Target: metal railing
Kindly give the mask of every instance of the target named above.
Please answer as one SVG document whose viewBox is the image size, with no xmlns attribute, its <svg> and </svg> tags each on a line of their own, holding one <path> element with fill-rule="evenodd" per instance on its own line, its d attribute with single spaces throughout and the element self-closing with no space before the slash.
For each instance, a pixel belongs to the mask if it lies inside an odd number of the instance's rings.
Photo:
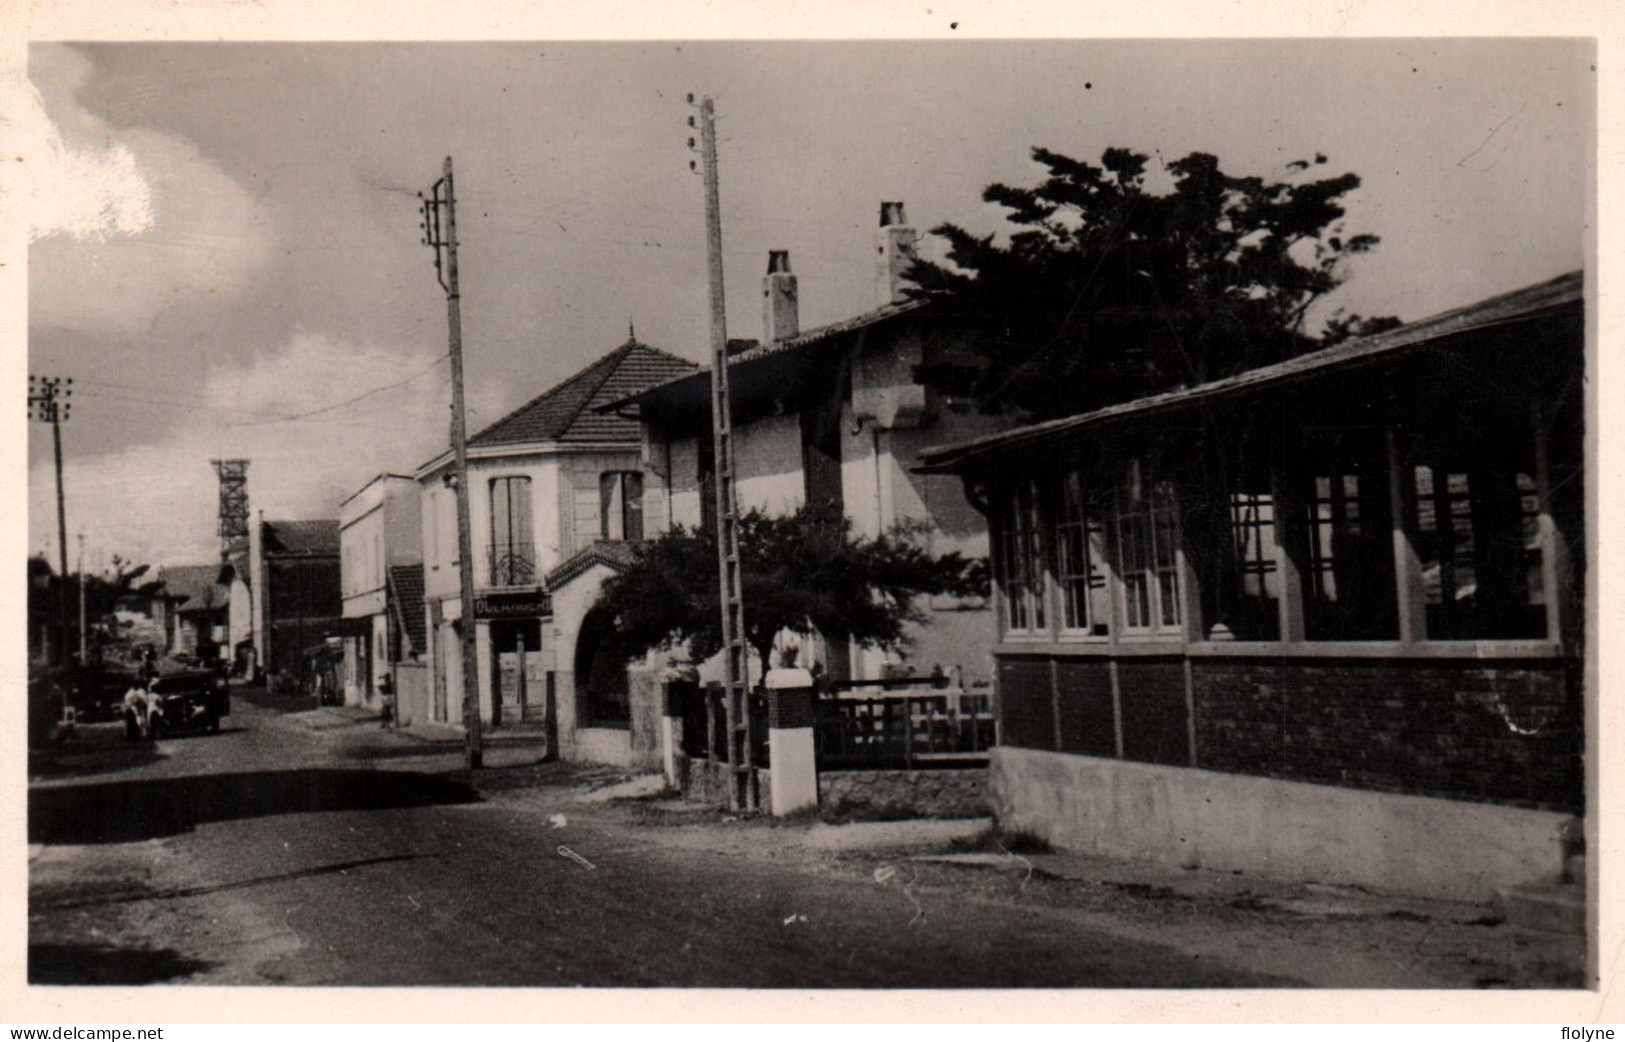
<svg viewBox="0 0 1625 1042">
<path fill-rule="evenodd" d="M 530 586 L 537 584 L 538 578 L 535 544 L 530 542 L 495 544 L 489 553 L 490 577 L 490 587 Z"/>
</svg>

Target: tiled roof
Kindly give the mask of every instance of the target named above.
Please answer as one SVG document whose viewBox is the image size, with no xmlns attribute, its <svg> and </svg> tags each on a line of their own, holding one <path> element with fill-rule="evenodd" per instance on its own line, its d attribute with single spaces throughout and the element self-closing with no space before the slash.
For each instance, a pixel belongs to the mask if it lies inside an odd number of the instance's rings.
<svg viewBox="0 0 1625 1042">
<path fill-rule="evenodd" d="M 393 602 L 400 614 L 399 619 L 409 638 L 413 651 L 420 653 L 427 652 L 427 636 L 423 605 L 425 586 L 423 565 L 418 565 L 390 566 L 388 580 Z"/>
<path fill-rule="evenodd" d="M 336 520 L 305 520 L 301 521 L 265 521 L 267 541 L 265 553 L 273 553 L 315 555 L 338 554 L 340 546 L 340 523 Z"/>
<path fill-rule="evenodd" d="M 1282 384 L 1294 379 L 1342 369 L 1434 343 L 1445 338 L 1548 315 L 1583 304 L 1583 275 L 1578 271 L 1369 336 L 1357 338 L 1301 356 L 1211 382 L 1154 395 L 1073 416 L 1056 419 L 967 441 L 922 450 L 916 472 L 955 472 L 974 458 L 995 457 L 1016 445 L 1031 446 L 1101 422 L 1183 405 L 1198 400 Z"/>
<path fill-rule="evenodd" d="M 856 332 L 927 307 L 929 302 L 924 300 L 912 300 L 886 305 L 839 321 L 805 331 L 794 337 L 765 343 L 750 341 L 729 341 L 729 369 L 745 366 L 763 359 L 818 347 L 842 335 Z M 643 399 L 655 391 L 666 392 L 691 383 L 693 388 L 683 388 L 698 393 L 704 389 L 702 381 L 708 381 L 710 369 L 695 367 L 692 371 L 674 375 L 657 384 L 607 400 L 597 408 L 616 412 Z M 733 350 L 736 343 L 750 345 L 741 350 Z"/>
<path fill-rule="evenodd" d="M 596 410 L 609 403 L 632 396 L 645 389 L 697 371 L 698 367 L 693 363 L 632 339 L 547 392 L 470 437 L 468 444 L 473 447 L 552 441 L 567 442 L 639 442 L 641 434 L 637 421 Z"/>
<path fill-rule="evenodd" d="M 227 601 L 227 592 L 216 582 L 222 567 L 217 564 L 163 567 L 158 577 L 164 583 L 165 593 L 171 599 L 178 602 L 178 611 L 192 611 L 224 606 Z"/>
<path fill-rule="evenodd" d="M 634 544 L 622 541 L 599 540 L 588 545 L 552 570 L 545 578 L 547 589 L 553 590 L 571 581 L 598 563 L 617 571 L 621 571 L 630 566 L 635 558 Z"/>
</svg>

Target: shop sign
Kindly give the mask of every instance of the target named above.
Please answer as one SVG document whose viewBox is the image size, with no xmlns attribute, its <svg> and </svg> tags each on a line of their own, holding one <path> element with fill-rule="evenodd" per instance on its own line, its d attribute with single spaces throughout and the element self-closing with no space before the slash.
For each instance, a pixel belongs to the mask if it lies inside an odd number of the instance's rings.
<svg viewBox="0 0 1625 1042">
<path fill-rule="evenodd" d="M 543 617 L 551 616 L 552 610 L 550 594 L 534 591 L 503 592 L 492 591 L 477 595 L 474 600 L 474 617 L 481 620 L 496 620 Z"/>
</svg>

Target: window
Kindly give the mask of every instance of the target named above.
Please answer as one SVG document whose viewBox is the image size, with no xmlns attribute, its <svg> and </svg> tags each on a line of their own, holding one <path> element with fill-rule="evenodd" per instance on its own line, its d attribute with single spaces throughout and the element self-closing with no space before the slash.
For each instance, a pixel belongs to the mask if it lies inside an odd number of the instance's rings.
<svg viewBox="0 0 1625 1042">
<path fill-rule="evenodd" d="M 1413 476 L 1417 505 L 1418 549 L 1429 640 L 1542 638 L 1546 633 L 1543 545 L 1540 529 L 1540 500 L 1534 480 L 1529 473 L 1416 466 Z"/>
<path fill-rule="evenodd" d="M 1072 472 L 1062 476 L 1055 535 L 1057 554 L 1057 579 L 1061 602 L 1061 626 L 1064 631 L 1101 636 L 1108 635 L 1110 618 L 1108 577 L 1105 569 L 1105 527 L 1091 511 L 1091 505 L 1086 499 L 1083 478 L 1078 472 Z"/>
<path fill-rule="evenodd" d="M 438 517 L 439 505 L 438 496 L 431 490 L 428 495 L 427 507 L 423 511 L 424 528 L 423 545 L 429 556 L 426 562 L 431 570 L 438 569 L 442 559 L 440 553 L 440 538 L 438 530 Z"/>
<path fill-rule="evenodd" d="M 491 507 L 490 582 L 493 587 L 530 585 L 536 583 L 536 556 L 532 537 L 530 479 L 526 477 L 502 477 L 490 481 Z"/>
<path fill-rule="evenodd" d="M 642 499 L 644 477 L 640 472 L 606 472 L 600 477 L 601 538 L 608 540 L 641 540 L 643 535 Z"/>
<path fill-rule="evenodd" d="M 1043 544 L 1037 489 L 1033 482 L 1028 481 L 1016 486 L 1006 498 L 1004 515 L 1001 520 L 1001 581 L 1005 610 L 1006 630 L 1013 632 L 1041 632 L 1047 627 L 1044 602 L 1046 593 Z"/>
<path fill-rule="evenodd" d="M 1243 640 L 1277 640 L 1279 633 L 1280 576 L 1276 554 L 1276 530 L 1274 498 L 1266 481 L 1252 481 L 1228 495 L 1229 572 L 1219 578 L 1218 603 L 1214 612 L 1214 628 L 1209 633 L 1210 639 L 1222 639 L 1220 635 L 1227 631 L 1229 638 Z"/>
<path fill-rule="evenodd" d="M 715 533 L 717 524 L 716 483 L 716 460 L 713 441 L 708 435 L 695 438 L 696 456 L 696 480 L 700 501 L 701 528 L 704 532 Z"/>
<path fill-rule="evenodd" d="M 1164 633 L 1178 631 L 1181 626 L 1180 584 L 1178 575 L 1177 528 L 1172 485 L 1166 481 L 1154 483 L 1147 491 L 1138 460 L 1130 465 L 1126 482 L 1119 492 L 1113 519 L 1118 574 L 1121 592 L 1125 632 Z"/>
<path fill-rule="evenodd" d="M 1399 636 L 1386 446 L 1379 431 L 1349 429 L 1309 433 L 1309 461 L 1298 481 L 1304 512 L 1299 542 L 1302 554 L 1305 637 L 1310 640 L 1389 640 Z"/>
</svg>

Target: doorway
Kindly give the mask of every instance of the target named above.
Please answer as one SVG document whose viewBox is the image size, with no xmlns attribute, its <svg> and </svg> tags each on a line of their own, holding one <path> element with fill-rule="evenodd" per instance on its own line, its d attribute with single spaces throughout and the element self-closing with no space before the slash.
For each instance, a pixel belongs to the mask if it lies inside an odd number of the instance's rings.
<svg viewBox="0 0 1625 1042">
<path fill-rule="evenodd" d="M 539 619 L 526 619 L 493 621 L 490 626 L 493 667 L 497 697 L 493 699 L 492 726 L 497 727 L 540 718 L 545 709 L 541 691 L 531 692 L 529 678 L 530 657 L 541 650 L 541 633 Z"/>
</svg>

